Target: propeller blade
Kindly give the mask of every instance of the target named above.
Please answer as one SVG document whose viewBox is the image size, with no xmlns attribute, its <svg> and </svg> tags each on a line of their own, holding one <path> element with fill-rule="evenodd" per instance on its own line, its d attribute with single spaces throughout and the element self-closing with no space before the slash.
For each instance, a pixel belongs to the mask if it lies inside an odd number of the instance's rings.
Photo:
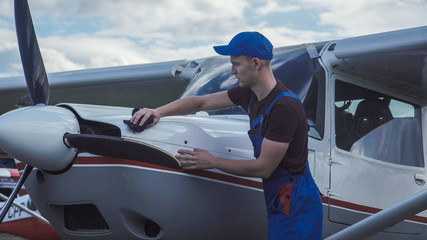
<svg viewBox="0 0 427 240">
<path fill-rule="evenodd" d="M 27 0 L 14 0 L 15 16 L 15 20 L 18 42 L 21 58 L 28 89 L 33 105 L 42 104 L 47 105 L 49 100 L 50 91 L 46 72 L 39 47 L 32 20 Z"/>
<path fill-rule="evenodd" d="M 6 202 L 4 204 L 1 210 L 0 215 L 0 224 L 1 224 L 5 217 L 13 202 L 24 183 L 26 179 L 31 172 L 33 168 L 32 166 L 28 165 L 26 165 L 22 174 L 22 175 L 18 181 L 18 182 L 13 191 Z"/>
<path fill-rule="evenodd" d="M 109 157 L 133 160 L 146 163 L 154 164 L 170 168 L 179 169 L 181 166 L 180 162 L 172 155 L 167 152 L 148 144 L 129 140 L 118 137 L 87 134 L 66 134 L 64 137 L 64 141 L 72 147 L 76 148 L 80 151 L 88 152 L 94 154 Z"/>
</svg>

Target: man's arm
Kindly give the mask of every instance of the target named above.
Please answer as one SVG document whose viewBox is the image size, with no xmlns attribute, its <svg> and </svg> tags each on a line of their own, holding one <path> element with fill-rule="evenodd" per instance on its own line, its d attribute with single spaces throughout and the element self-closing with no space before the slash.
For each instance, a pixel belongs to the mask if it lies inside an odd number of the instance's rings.
<svg viewBox="0 0 427 240">
<path fill-rule="evenodd" d="M 236 175 L 250 177 L 268 178 L 278 166 L 283 158 L 288 148 L 289 143 L 285 143 L 273 141 L 264 138 L 261 148 L 261 154 L 258 159 L 252 160 L 236 160 L 218 157 L 214 156 L 207 151 L 198 149 L 194 151 L 188 150 L 179 150 L 178 153 L 186 155 L 177 155 L 176 157 L 181 163 L 184 169 L 188 170 L 203 169 L 216 168 L 225 172 Z"/>
<path fill-rule="evenodd" d="M 215 93 L 202 96 L 193 96 L 181 99 L 175 101 L 155 109 L 144 108 L 134 114 L 131 120 L 133 123 L 137 123 L 139 119 L 143 118 L 140 123 L 141 127 L 150 116 L 154 116 L 154 121 L 149 127 L 153 126 L 159 121 L 161 117 L 168 116 L 179 115 L 183 115 L 205 110 L 212 110 L 230 107 L 234 105 L 228 96 L 227 90 L 221 92 Z"/>
</svg>

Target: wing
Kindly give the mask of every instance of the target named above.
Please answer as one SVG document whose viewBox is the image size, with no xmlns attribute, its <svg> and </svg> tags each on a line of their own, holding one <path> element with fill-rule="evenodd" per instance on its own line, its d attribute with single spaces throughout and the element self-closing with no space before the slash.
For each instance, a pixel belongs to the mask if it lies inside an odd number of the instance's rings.
<svg viewBox="0 0 427 240">
<path fill-rule="evenodd" d="M 179 98 L 188 83 L 198 72 L 200 65 L 194 61 L 179 60 L 178 61 L 135 65 L 71 71 L 54 73 L 48 74 L 51 87 L 50 100 L 51 105 L 63 102 L 67 102 L 119 106 L 137 106 L 152 107 L 159 106 Z M 32 105 L 28 93 L 23 76 L 19 77 L 0 78 L 0 94 L 1 98 L 0 105 L 0 114 L 8 111 L 17 107 Z"/>
<path fill-rule="evenodd" d="M 338 61 L 333 70 L 338 70 L 349 74 L 358 76 L 369 80 L 369 82 L 375 82 L 383 86 L 388 86 L 394 90 L 420 99 L 424 101 L 427 97 L 427 26 L 415 28 L 345 39 L 335 42 L 335 45 L 331 45 L 327 51 L 333 51 Z"/>
</svg>

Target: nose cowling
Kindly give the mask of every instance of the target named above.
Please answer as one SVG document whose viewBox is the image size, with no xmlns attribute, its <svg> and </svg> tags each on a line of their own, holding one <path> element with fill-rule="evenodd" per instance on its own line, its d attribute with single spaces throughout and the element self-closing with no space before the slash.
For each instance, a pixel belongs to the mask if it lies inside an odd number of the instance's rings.
<svg viewBox="0 0 427 240">
<path fill-rule="evenodd" d="M 67 133 L 79 134 L 79 124 L 77 119 L 72 112 L 64 108 L 52 106 L 33 106 L 15 110 L 7 113 L 0 116 L 0 148 L 13 157 L 29 165 L 51 172 L 58 172 L 67 168 L 73 161 L 77 153 L 76 149 L 67 147 L 64 143 L 63 136 Z"/>
</svg>

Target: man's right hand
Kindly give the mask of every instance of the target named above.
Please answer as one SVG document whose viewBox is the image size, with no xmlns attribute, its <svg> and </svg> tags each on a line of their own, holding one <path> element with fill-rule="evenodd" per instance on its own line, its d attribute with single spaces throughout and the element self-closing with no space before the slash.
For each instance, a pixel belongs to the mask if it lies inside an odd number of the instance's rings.
<svg viewBox="0 0 427 240">
<path fill-rule="evenodd" d="M 130 121 L 134 124 L 137 124 L 140 119 L 141 119 L 141 122 L 138 124 L 141 126 L 145 123 L 150 116 L 153 116 L 153 123 L 152 123 L 146 127 L 151 127 L 157 124 L 159 121 L 161 117 L 157 110 L 155 109 L 146 108 L 142 108 L 133 115 Z"/>
</svg>

